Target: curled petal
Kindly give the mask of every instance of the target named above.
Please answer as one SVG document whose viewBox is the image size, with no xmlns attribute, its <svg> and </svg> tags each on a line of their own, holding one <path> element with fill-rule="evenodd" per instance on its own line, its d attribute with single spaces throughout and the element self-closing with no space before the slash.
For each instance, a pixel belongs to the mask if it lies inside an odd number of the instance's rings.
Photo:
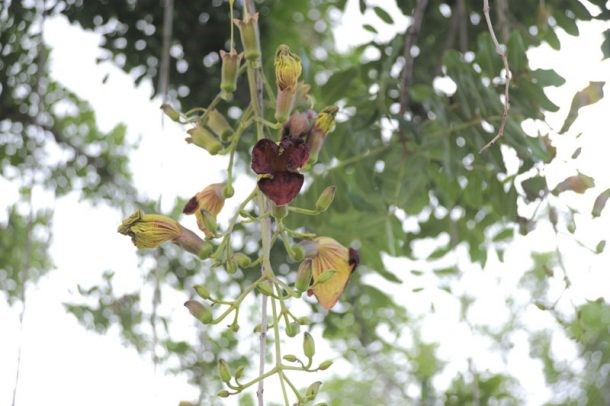
<svg viewBox="0 0 610 406">
<path fill-rule="evenodd" d="M 268 139 L 261 139 L 254 145 L 252 152 L 252 161 L 251 166 L 254 172 L 258 174 L 263 174 L 272 173 L 276 166 L 276 162 L 278 158 L 279 148 L 276 143 Z"/>
<path fill-rule="evenodd" d="M 263 178 L 258 181 L 258 185 L 261 191 L 278 206 L 285 205 L 291 202 L 298 194 L 304 182 L 304 176 L 298 173 L 290 172 L 275 172 L 272 178 Z"/>
</svg>

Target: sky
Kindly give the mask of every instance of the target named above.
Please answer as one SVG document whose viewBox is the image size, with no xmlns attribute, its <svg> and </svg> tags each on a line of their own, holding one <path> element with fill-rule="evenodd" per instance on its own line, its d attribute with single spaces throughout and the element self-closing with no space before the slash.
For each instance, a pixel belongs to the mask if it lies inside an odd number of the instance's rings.
<svg viewBox="0 0 610 406">
<path fill-rule="evenodd" d="M 197 397 L 197 391 L 186 383 L 186 377 L 170 375 L 154 369 L 149 359 L 122 345 L 115 328 L 103 336 L 87 331 L 65 312 L 62 303 L 71 299 L 77 284 L 89 286 L 99 282 L 101 273 L 107 269 L 115 269 L 118 288 L 126 293 L 137 289 L 142 282 L 134 247 L 115 231 L 122 214 L 107 206 L 92 207 L 71 195 L 55 201 L 54 236 L 51 252 L 56 268 L 28 290 L 28 303 L 22 332 L 18 325 L 18 306 L 11 308 L 0 301 L 3 344 L 0 348 L 0 405 L 10 404 L 19 341 L 23 349 L 17 404 L 21 406 L 44 404 L 81 405 L 136 404 L 169 405 Z M 222 180 L 226 157 L 210 157 L 184 143 L 184 130 L 168 120 L 162 121 L 158 100 L 150 100 L 152 86 L 145 80 L 137 89 L 129 76 L 110 64 L 95 65 L 95 60 L 100 52 L 98 35 L 70 25 L 62 16 L 46 21 L 44 35 L 46 43 L 53 48 L 50 64 L 51 75 L 93 106 L 102 131 L 122 122 L 127 124 L 129 137 L 142 141 L 132 157 L 131 167 L 137 189 L 154 199 L 160 199 L 162 210 L 170 208 L 176 196 L 188 197 L 205 185 Z M 415 267 L 426 270 L 424 262 L 388 257 L 385 264 L 403 278 L 403 284 L 397 287 L 374 275 L 367 275 L 363 281 L 399 293 L 421 286 L 426 289 L 416 294 L 394 296 L 415 315 L 427 315 L 433 302 L 437 312 L 425 318 L 422 332 L 425 340 L 442 342 L 438 354 L 452 360 L 434 383 L 446 388 L 455 370 L 464 369 L 471 358 L 479 371 L 508 370 L 520 378 L 530 404 L 539 404 L 552 395 L 544 387 L 540 365 L 530 359 L 527 337 L 516 337 L 507 361 L 489 355 L 490 343 L 475 337 L 459 319 L 456 299 L 438 290 L 431 274 L 417 277 L 401 271 Z M 477 299 L 469 315 L 474 322 L 498 324 L 507 316 L 503 299 L 507 292 L 518 292 L 518 279 L 531 264 L 527 252 L 554 250 L 557 243 L 563 253 L 574 285 L 559 305 L 569 306 L 602 296 L 609 300 L 608 255 L 593 257 L 567 237 L 556 240 L 550 228 L 542 226 L 526 237 L 519 237 L 508 247 L 504 264 L 492 259 L 485 270 L 469 264 L 465 253 L 458 250 L 452 260 L 460 263 L 465 273 L 454 285 L 456 292 L 477 292 Z M 606 115 L 610 108 L 610 96 L 596 104 L 580 110 L 579 118 L 566 135 L 552 137 L 560 157 L 545 169 L 550 187 L 579 170 L 595 178 L 596 186 L 581 196 L 565 192 L 559 199 L 579 209 L 577 239 L 590 248 L 606 237 L 610 220 L 608 212 L 595 222 L 589 216 L 594 196 L 610 186 L 606 156 L 608 149 Z M 564 86 L 545 90 L 551 100 L 562 101 L 558 113 L 549 113 L 546 118 L 552 130 L 559 130 L 567 113 L 572 95 L 593 80 L 610 81 L 610 61 L 601 62 L 600 33 L 609 27 L 596 23 L 580 24 L 581 36 L 576 38 L 561 34 L 562 52 L 543 47 L 528 52 L 532 68 L 553 68 L 568 81 Z M 356 1 L 349 1 L 347 10 L 335 32 L 343 49 L 374 39 L 384 41 L 406 28 L 408 18 L 396 18 L 393 27 L 383 23 L 370 11 L 364 16 L 359 15 Z M 230 216 L 233 202 L 238 202 L 254 186 L 252 179 L 240 177 L 236 186 L 237 196 L 230 200 L 220 216 L 221 225 Z M 181 306 L 186 294 L 166 297 L 171 314 L 188 326 L 192 323 Z M 548 316 L 531 305 L 523 315 L 525 321 L 542 328 L 551 324 Z M 558 336 L 553 349 L 569 360 L 576 356 L 574 344 Z M 81 221 L 86 218 L 90 228 L 97 230 L 97 240 L 89 244 L 79 243 Z M 379 27 L 379 36 L 358 29 L 363 22 Z M 34 195 L 34 203 L 43 207 L 49 197 L 40 191 Z M 350 365 L 339 362 L 332 372 L 347 373 Z M 584 148 L 576 161 L 568 158 L 578 145 Z M 182 177 L 185 168 L 202 175 L 198 177 Z M 408 347 L 412 338 L 405 334 L 398 341 Z M 551 284 L 551 292 L 561 292 L 561 284 Z M 275 383 L 269 383 L 268 393 L 273 396 Z M 410 394 L 417 396 L 418 388 L 408 388 Z M 185 326 L 183 335 L 192 334 L 192 330 Z M 452 332 L 452 340 L 446 340 L 447 330 Z M 534 131 L 538 126 L 530 125 L 526 130 Z M 102 85 L 102 79 L 107 73 L 108 81 Z M 516 293 L 525 302 L 529 297 Z"/>
</svg>

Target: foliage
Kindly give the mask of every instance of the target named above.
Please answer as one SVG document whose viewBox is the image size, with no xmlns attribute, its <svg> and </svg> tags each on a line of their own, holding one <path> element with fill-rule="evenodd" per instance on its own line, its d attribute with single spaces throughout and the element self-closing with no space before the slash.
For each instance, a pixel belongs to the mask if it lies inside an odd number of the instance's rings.
<svg viewBox="0 0 610 406">
<path fill-rule="evenodd" d="M 405 329 L 417 335 L 420 323 L 385 289 L 374 283 L 382 280 L 407 295 L 418 295 L 421 291 L 402 282 L 412 277 L 426 279 L 426 272 L 408 267 L 397 269 L 387 267 L 387 258 L 400 257 L 427 262 L 438 286 L 452 294 L 451 284 L 465 272 L 455 253 L 464 250 L 472 262 L 483 268 L 497 255 L 501 260 L 507 245 L 517 233 L 526 234 L 548 221 L 557 233 L 573 233 L 575 211 L 556 203 L 563 193 L 581 193 L 595 185 L 592 178 L 580 172 L 551 187 L 544 168 L 556 158 L 552 129 L 544 123 L 544 113 L 556 111 L 559 101 L 549 99 L 543 88 L 560 86 L 565 82 L 554 70 L 530 69 L 526 51 L 543 43 L 559 50 L 558 29 L 578 36 L 578 21 L 609 20 L 610 10 L 605 1 L 573 2 L 558 0 L 511 5 L 505 13 L 495 8 L 509 2 L 492 1 L 492 16 L 500 42 L 506 43 L 511 72 L 510 111 L 503 139 L 481 155 L 476 152 L 496 134 L 502 110 L 502 65 L 483 19 L 481 2 L 458 0 L 441 4 L 429 2 L 414 48 L 405 53 L 403 32 L 388 41 L 377 40 L 375 25 L 362 27 L 373 34 L 368 42 L 346 53 L 336 52 L 331 30 L 346 2 L 286 2 L 270 0 L 260 3 L 264 70 L 270 78 L 272 56 L 278 44 L 287 42 L 303 61 L 303 79 L 311 84 L 316 106 L 335 104 L 341 107 L 336 131 L 328 138 L 317 165 L 307 173 L 313 180 L 294 202 L 298 207 L 313 207 L 326 185 L 337 185 L 337 198 L 323 217 L 292 214 L 285 221 L 286 227 L 335 237 L 342 244 L 359 246 L 362 262 L 334 311 L 323 315 L 313 302 L 311 320 L 324 331 L 324 336 L 351 363 L 353 374 L 323 384 L 330 404 L 353 404 L 363 399 L 392 404 L 419 399 L 430 404 L 439 399 L 449 404 L 493 401 L 524 402 L 515 377 L 472 369 L 461 370 L 445 390 L 434 383 L 445 367 L 434 343 L 418 342 L 407 349 L 399 340 Z M 553 335 L 547 331 L 530 331 L 517 320 L 525 308 L 515 304 L 506 304 L 514 318 L 499 333 L 475 326 L 475 331 L 502 346 L 521 328 L 530 334 L 531 356 L 540 359 L 550 388 L 574 387 L 579 390 L 555 395 L 551 404 L 608 403 L 608 376 L 598 372 L 607 370 L 609 352 L 603 330 L 608 306 L 601 300 L 577 306 L 573 311 L 558 310 L 556 298 L 548 294 L 549 285 L 559 281 L 571 288 L 558 251 L 535 256 L 533 268 L 523 277 L 522 286 L 539 309 L 551 315 L 554 325 L 567 333 L 585 362 L 583 369 L 562 363 L 552 349 Z M 83 322 L 97 329 L 119 322 L 124 335 L 141 351 L 151 351 L 159 363 L 176 354 L 181 371 L 190 370 L 193 382 L 200 383 L 217 367 L 214 357 L 227 359 L 233 371 L 246 362 L 230 354 L 241 336 L 198 328 L 200 341 L 190 342 L 166 333 L 136 333 L 146 323 L 169 325 L 172 321 L 153 312 L 144 313 L 135 304 L 146 288 L 129 296 L 135 305 L 119 308 L 108 278 L 101 287 L 81 290 L 84 302 L 93 299 L 93 304 L 67 305 Z M 226 2 L 175 2 L 169 96 L 186 106 L 209 105 L 218 87 L 220 63 L 214 52 L 227 48 L 229 22 Z M 80 113 L 68 120 L 58 112 L 51 129 L 42 127 L 46 138 L 68 149 L 82 166 L 71 171 L 72 163 L 61 163 L 52 172 L 30 162 L 60 194 L 74 189 L 74 177 L 82 178 L 84 195 L 95 199 L 112 197 L 112 185 L 128 191 L 123 130 L 112 132 L 117 144 L 99 142 L 106 136 L 94 130 L 92 111 L 50 81 L 45 90 L 73 102 Z M 163 14 L 158 2 L 129 2 L 111 7 L 101 0 L 82 2 L 57 2 L 53 9 L 88 29 L 102 30 L 108 57 L 139 80 L 151 79 L 158 90 Z M 9 66 L 36 66 L 36 49 L 14 49 L 0 63 L 3 85 L 1 110 L 11 121 L 2 120 L 1 168 L 25 168 L 28 157 L 45 148 L 40 136 L 29 134 L 26 127 L 39 122 L 34 92 L 24 101 L 13 90 L 21 84 L 36 89 L 35 73 L 11 76 Z M 253 274 L 239 270 L 229 278 L 202 270 L 197 260 L 179 255 L 173 247 L 161 247 L 153 266 L 144 266 L 146 278 L 155 293 L 153 301 L 160 306 L 167 289 L 185 292 L 202 283 L 225 298 L 255 282 Z M 579 109 L 600 99 L 603 84 L 595 84 L 576 95 L 562 133 L 577 119 Z M 272 264 L 280 277 L 291 279 L 297 270 L 279 242 L 272 249 Z M 244 237 L 232 247 L 252 255 L 259 250 L 257 229 L 245 224 L 234 229 Z M 403 68 L 409 55 L 414 55 L 408 105 L 401 106 Z M 382 27 L 398 19 L 391 11 L 359 1 L 360 11 L 376 14 Z M 38 14 L 13 0 L 9 15 L 34 26 Z M 16 23 L 3 25 L 1 44 L 20 44 L 24 41 L 4 41 L 12 35 L 30 35 L 31 30 L 16 30 Z M 593 207 L 593 217 L 601 216 L 609 193 L 601 192 Z M 411 15 L 418 1 L 398 0 L 397 5 L 404 15 Z M 81 147 L 98 142 L 104 153 L 90 158 Z M 216 381 L 202 387 L 202 403 L 219 388 Z M 89 130 L 84 140 L 68 127 L 85 122 Z M 248 101 L 245 80 L 241 80 L 235 103 Z M 248 155 L 253 143 L 240 141 L 237 146 L 241 159 Z M 544 131 L 534 134 L 524 131 L 523 122 L 538 123 Z M 23 133 L 33 141 L 26 153 L 18 147 Z M 455 296 L 464 303 L 463 320 L 468 323 L 468 295 Z M 166 355 L 151 350 L 156 342 L 165 343 Z M 432 242 L 434 248 L 426 253 L 419 249 L 421 242 Z M 608 32 L 601 48 L 608 57 Z M 30 105 L 26 117 L 18 106 Z M 546 208 L 530 215 L 533 206 Z"/>
</svg>

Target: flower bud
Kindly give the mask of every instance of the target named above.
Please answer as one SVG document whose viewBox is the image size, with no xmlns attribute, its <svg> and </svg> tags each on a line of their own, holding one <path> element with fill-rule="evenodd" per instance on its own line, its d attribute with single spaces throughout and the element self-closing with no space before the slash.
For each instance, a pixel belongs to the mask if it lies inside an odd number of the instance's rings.
<svg viewBox="0 0 610 406">
<path fill-rule="evenodd" d="M 235 262 L 232 260 L 230 259 L 226 261 L 225 265 L 225 269 L 229 274 L 233 274 L 237 271 L 237 267 Z"/>
<path fill-rule="evenodd" d="M 333 363 L 334 362 L 330 360 L 326 360 L 321 363 L 320 364 L 318 367 L 319 370 L 325 370 L 329 368 Z"/>
<path fill-rule="evenodd" d="M 259 282 L 257 285 L 258 290 L 263 294 L 267 296 L 274 296 L 274 294 L 272 286 L 265 282 Z"/>
<path fill-rule="evenodd" d="M 289 337 L 295 337 L 298 333 L 300 329 L 300 325 L 299 324 L 295 322 L 290 322 L 286 327 L 286 335 Z"/>
<path fill-rule="evenodd" d="M 287 45 L 282 44 L 277 49 L 274 64 L 275 67 L 276 83 L 279 90 L 285 90 L 287 89 L 296 90 L 298 79 L 302 71 L 301 60 L 296 54 L 292 53 Z"/>
<path fill-rule="evenodd" d="M 155 214 L 146 214 L 138 210 L 122 222 L 117 231 L 122 234 L 130 236 L 135 246 L 139 248 L 155 248 L 164 242 L 171 241 L 177 238 L 181 235 L 181 230 L 179 224 L 174 220 L 166 216 Z"/>
<path fill-rule="evenodd" d="M 258 20 L 259 14 L 250 15 L 247 11 L 244 20 L 234 19 L 234 23 L 238 26 L 246 60 L 253 62 L 257 62 L 261 56 L 260 47 L 260 36 L 258 28 Z"/>
<path fill-rule="evenodd" d="M 196 145 L 208 151 L 211 155 L 215 155 L 221 150 L 222 146 L 220 142 L 207 130 L 200 126 L 197 126 L 186 131 L 191 137 L 186 138 L 186 142 L 192 144 Z"/>
<path fill-rule="evenodd" d="M 305 140 L 307 137 L 312 127 L 315 114 L 312 109 L 304 112 L 296 112 L 290 115 L 289 120 L 285 124 L 282 130 L 282 139 L 294 139 Z"/>
<path fill-rule="evenodd" d="M 228 122 L 225 117 L 221 113 L 216 110 L 211 110 L 208 114 L 207 122 L 205 124 L 223 141 L 227 141 L 233 134 L 233 130 Z"/>
<path fill-rule="evenodd" d="M 296 280 L 295 284 L 295 288 L 298 292 L 302 292 L 306 291 L 309 287 L 311 282 L 312 274 L 311 264 L 311 260 L 307 259 L 301 263 L 297 272 Z"/>
<path fill-rule="evenodd" d="M 244 366 L 241 366 L 236 369 L 234 376 L 236 380 L 240 379 L 243 375 L 245 369 Z"/>
<path fill-rule="evenodd" d="M 222 397 L 220 398 L 225 398 L 229 397 L 230 393 L 226 390 L 219 390 L 221 391 L 217 392 L 217 396 Z"/>
<path fill-rule="evenodd" d="M 183 213 L 189 215 L 193 213 L 196 217 L 198 227 L 205 233 L 207 238 L 212 238 L 216 229 L 215 225 L 216 221 L 215 218 L 222 209 L 224 205 L 224 198 L 222 194 L 222 189 L 226 186 L 222 183 L 208 185 L 189 200 L 183 208 Z M 213 229 L 208 228 L 208 225 L 213 227 Z"/>
<path fill-rule="evenodd" d="M 296 362 L 298 359 L 295 355 L 291 354 L 286 354 L 288 355 L 284 355 L 283 358 L 285 360 L 288 362 Z"/>
<path fill-rule="evenodd" d="M 320 387 L 322 383 L 319 381 L 313 383 L 308 387 L 306 391 L 305 396 L 307 400 L 311 401 L 315 399 L 318 393 Z"/>
<path fill-rule="evenodd" d="M 308 145 L 310 152 L 308 163 L 311 165 L 316 162 L 326 137 L 333 129 L 335 124 L 335 118 L 339 108 L 335 106 L 327 106 L 317 116 L 308 140 Z"/>
<path fill-rule="evenodd" d="M 223 187 L 222 191 L 222 195 L 225 199 L 230 198 L 234 195 L 234 189 L 232 185 L 233 184 L 228 183 Z"/>
<path fill-rule="evenodd" d="M 231 375 L 229 367 L 225 360 L 221 359 L 219 359 L 218 364 L 218 370 L 219 376 L 223 382 L 228 383 L 231 379 Z"/>
<path fill-rule="evenodd" d="M 296 244 L 291 246 L 290 253 L 291 257 L 297 262 L 302 261 L 304 257 L 304 251 L 302 247 L 298 244 Z"/>
<path fill-rule="evenodd" d="M 220 51 L 220 56 L 222 61 L 221 76 L 221 82 L 220 87 L 223 93 L 223 97 L 227 100 L 231 98 L 232 93 L 236 90 L 240 62 L 243 56 L 243 53 L 237 53 L 235 49 L 233 49 L 228 53 L 223 50 Z"/>
<path fill-rule="evenodd" d="M 184 305 L 192 315 L 200 321 L 205 324 L 209 324 L 213 320 L 213 316 L 209 308 L 198 302 L 194 300 L 190 300 L 184 303 Z"/>
<path fill-rule="evenodd" d="M 180 113 L 174 109 L 171 105 L 167 104 L 163 104 L 160 108 L 166 116 L 172 120 L 172 121 L 180 123 Z"/>
<path fill-rule="evenodd" d="M 314 356 L 315 352 L 315 344 L 312 336 L 307 332 L 304 333 L 303 346 L 303 350 L 304 354 L 307 358 L 311 358 Z"/>
<path fill-rule="evenodd" d="M 194 288 L 198 296 L 199 296 L 204 299 L 209 299 L 210 297 L 210 293 L 208 289 L 201 285 L 195 285 Z"/>
<path fill-rule="evenodd" d="M 334 186 L 329 186 L 323 190 L 318 199 L 315 205 L 316 209 L 321 212 L 326 211 L 333 201 L 335 196 L 336 186 L 332 185 Z"/>
<path fill-rule="evenodd" d="M 308 317 L 304 316 L 299 318 L 298 319 L 298 323 L 301 325 L 309 325 L 310 323 L 310 321 Z"/>
<path fill-rule="evenodd" d="M 252 262 L 250 258 L 246 255 L 240 252 L 238 252 L 233 254 L 233 261 L 235 261 L 240 268 L 245 269 L 243 268 L 248 268 L 251 264 Z"/>
<path fill-rule="evenodd" d="M 229 327 L 232 332 L 237 333 L 239 331 L 240 327 L 240 325 L 236 323 L 232 323 Z"/>
</svg>

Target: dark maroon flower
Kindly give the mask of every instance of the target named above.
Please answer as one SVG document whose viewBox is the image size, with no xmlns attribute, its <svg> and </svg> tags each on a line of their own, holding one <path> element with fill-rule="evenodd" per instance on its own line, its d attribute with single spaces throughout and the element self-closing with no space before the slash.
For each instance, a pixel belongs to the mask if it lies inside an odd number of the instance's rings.
<svg viewBox="0 0 610 406">
<path fill-rule="evenodd" d="M 257 142 L 252 151 L 252 162 L 251 166 L 254 172 L 261 175 L 265 174 L 271 176 L 261 178 L 258 182 L 259 189 L 277 205 L 285 205 L 291 202 L 296 196 L 300 190 L 304 181 L 304 176 L 297 171 L 307 162 L 309 156 L 309 152 L 306 144 L 297 140 L 283 139 L 281 146 L 268 139 L 262 139 Z"/>
</svg>

